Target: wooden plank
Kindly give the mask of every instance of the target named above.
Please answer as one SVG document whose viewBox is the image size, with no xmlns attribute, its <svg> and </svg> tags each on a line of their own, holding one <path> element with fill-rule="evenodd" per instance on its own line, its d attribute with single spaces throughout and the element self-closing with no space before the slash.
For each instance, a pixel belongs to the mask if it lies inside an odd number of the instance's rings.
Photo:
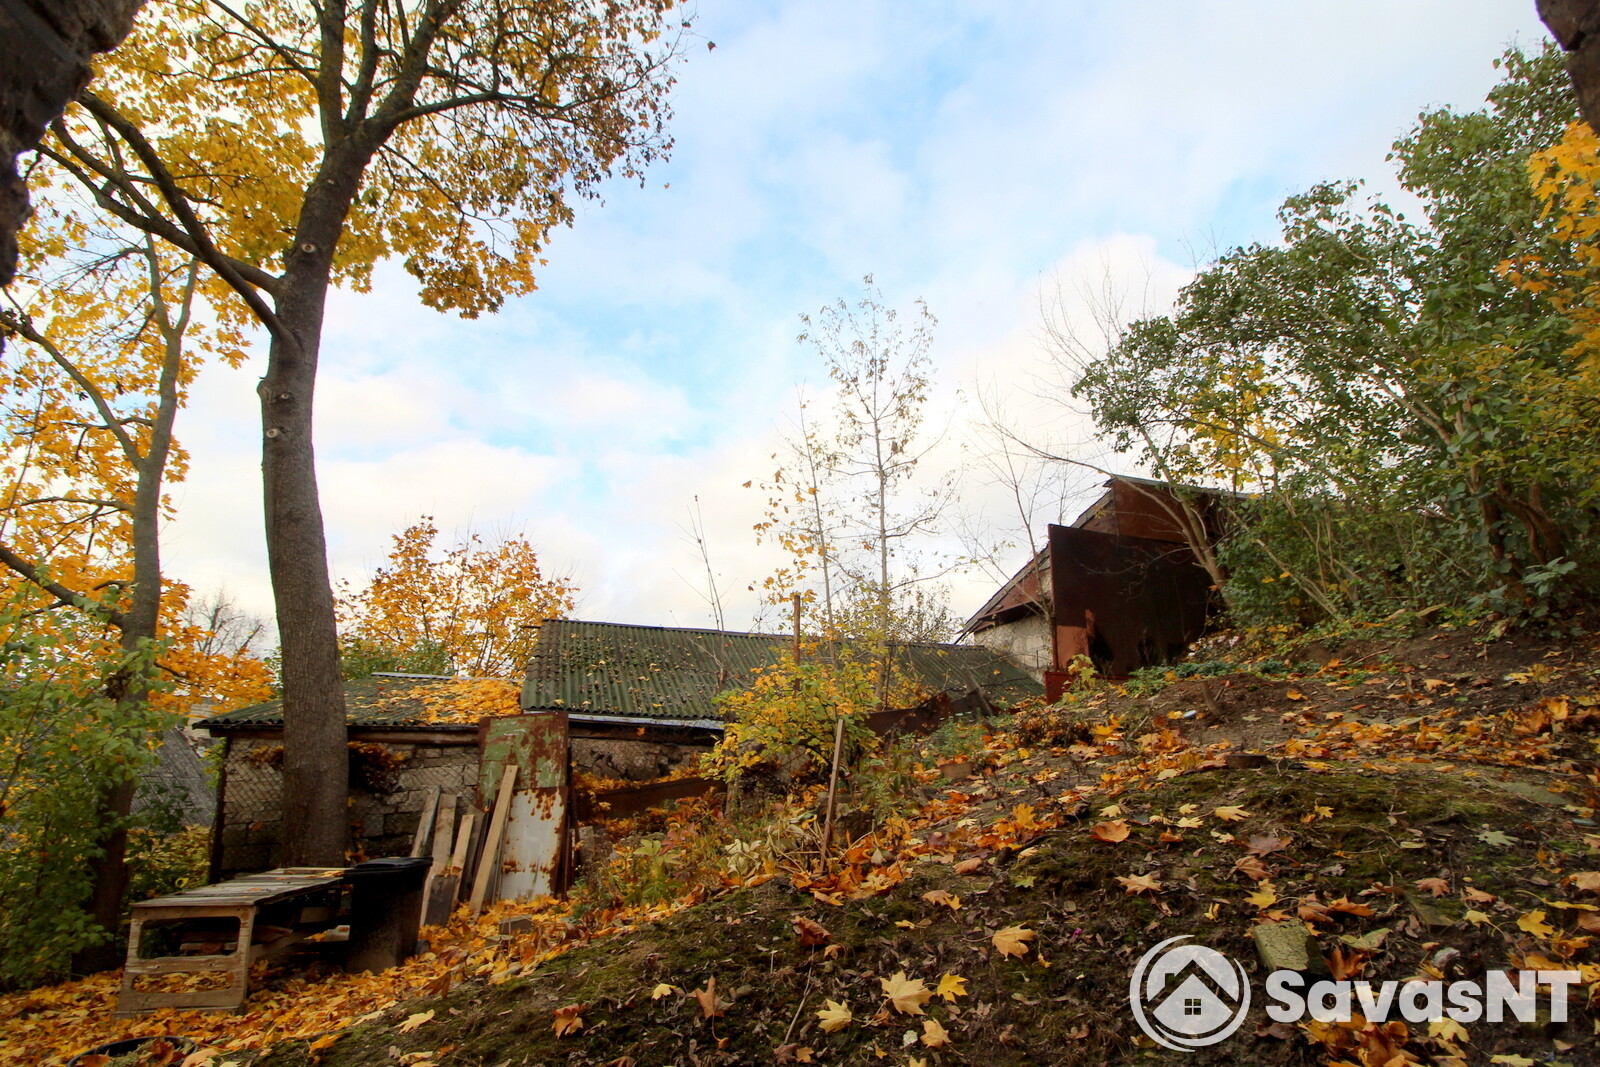
<svg viewBox="0 0 1600 1067">
<path fill-rule="evenodd" d="M 443 925 L 448 922 L 458 897 L 462 878 L 462 870 L 476 814 L 470 812 L 464 816 L 455 838 L 455 844 L 449 864 L 430 879 L 424 913 L 424 924 L 429 925 Z"/>
<path fill-rule="evenodd" d="M 433 818 L 440 796 L 440 787 L 434 786 L 422 811 L 409 855 L 414 858 L 422 857 L 427 841 Z"/>
<path fill-rule="evenodd" d="M 476 812 L 469 837 L 459 890 L 461 901 L 469 899 L 483 849 L 489 820 L 487 812 Z"/>
<path fill-rule="evenodd" d="M 457 878 L 457 892 L 451 898 L 452 907 L 458 897 L 462 877 L 464 873 L 471 842 L 479 816 L 476 812 L 470 811 L 463 816 L 457 835 L 455 848 L 451 858 L 450 870 Z"/>
<path fill-rule="evenodd" d="M 448 862 L 452 846 L 457 797 L 452 792 L 441 795 L 434 821 L 432 859 L 424 890 L 421 913 L 427 923 L 435 880 L 443 874 Z"/>
<path fill-rule="evenodd" d="M 453 831 L 456 819 L 457 797 L 452 793 L 441 794 L 434 821 L 432 852 L 433 863 L 429 873 L 437 873 L 448 864 L 453 844 Z"/>
<path fill-rule="evenodd" d="M 474 919 L 480 914 L 491 878 L 498 863 L 504 831 L 517 776 L 517 768 L 515 762 L 508 762 L 502 775 L 495 801 L 493 814 L 474 881 L 470 903 L 470 914 Z"/>
</svg>

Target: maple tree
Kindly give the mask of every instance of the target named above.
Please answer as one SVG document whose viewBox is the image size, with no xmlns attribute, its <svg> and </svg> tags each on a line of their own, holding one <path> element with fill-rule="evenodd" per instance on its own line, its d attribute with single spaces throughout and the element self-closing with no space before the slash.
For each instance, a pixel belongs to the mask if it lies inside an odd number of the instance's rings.
<svg viewBox="0 0 1600 1067">
<path fill-rule="evenodd" d="M 183 617 L 190 590 L 162 575 L 160 525 L 168 510 L 167 486 L 184 477 L 188 459 L 174 437 L 174 423 L 197 367 L 207 357 L 235 363 L 243 358 L 236 330 L 194 321 L 199 266 L 145 235 L 105 224 L 66 192 L 55 189 L 26 236 L 20 286 L 7 290 L 0 328 L 11 339 L 11 357 L 0 371 L 0 423 L 15 444 L 0 463 L 0 560 L 11 580 L 4 586 L 33 628 L 58 640 L 62 654 L 105 665 L 100 687 L 129 723 L 152 724 L 146 705 L 172 716 L 197 700 L 250 702 L 267 692 L 267 668 L 245 648 L 219 648 L 205 627 Z M 93 911 L 106 936 L 118 928 L 125 889 L 125 832 L 140 760 L 130 759 L 101 782 L 100 822 L 87 844 L 97 851 Z M 115 948 L 102 936 L 106 960 Z"/>
<path fill-rule="evenodd" d="M 346 839 L 344 721 L 335 614 L 312 446 L 313 401 L 326 293 L 337 282 L 365 288 L 377 261 L 396 256 L 419 281 L 424 304 L 475 316 L 531 289 L 548 234 L 574 217 L 568 197 L 590 195 L 612 174 L 636 177 L 664 150 L 670 68 L 678 53 L 666 0 L 593 5 L 453 0 L 310 4 L 270 0 L 238 8 L 209 0 L 169 0 L 148 5 L 132 37 L 113 55 L 40 151 L 91 191 L 102 211 L 191 255 L 208 269 L 211 305 L 224 321 L 255 320 L 269 336 L 267 363 L 260 385 L 265 513 L 269 560 L 282 647 L 286 797 L 291 863 L 342 862 Z"/>
<path fill-rule="evenodd" d="M 436 672 L 512 678 L 526 672 L 542 623 L 572 610 L 574 590 L 564 579 L 545 577 L 532 544 L 522 535 L 491 543 L 471 532 L 440 552 L 437 547 L 438 529 L 431 518 L 424 517 L 395 536 L 389 558 L 360 589 L 341 582 L 338 599 L 342 641 L 347 652 L 365 660 L 387 656 L 398 665 L 436 665 Z"/>
</svg>

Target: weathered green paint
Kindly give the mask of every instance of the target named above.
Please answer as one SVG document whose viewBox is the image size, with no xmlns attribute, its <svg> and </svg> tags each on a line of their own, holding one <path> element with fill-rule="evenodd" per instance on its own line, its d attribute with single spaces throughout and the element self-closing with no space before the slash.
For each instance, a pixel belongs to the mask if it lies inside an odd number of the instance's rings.
<svg viewBox="0 0 1600 1067">
<path fill-rule="evenodd" d="M 559 789 L 567 785 L 567 716 L 565 712 L 554 711 L 534 714 L 486 719 L 480 727 L 480 760 L 479 795 L 480 805 L 486 808 L 492 805 L 504 768 L 510 763 L 518 767 L 516 786 L 518 793 L 541 789 Z"/>
</svg>

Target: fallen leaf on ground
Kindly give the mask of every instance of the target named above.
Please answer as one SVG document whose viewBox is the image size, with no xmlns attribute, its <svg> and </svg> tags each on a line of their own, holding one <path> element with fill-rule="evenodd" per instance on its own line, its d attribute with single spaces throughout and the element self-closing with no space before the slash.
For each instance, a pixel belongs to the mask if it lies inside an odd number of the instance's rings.
<svg viewBox="0 0 1600 1067">
<path fill-rule="evenodd" d="M 1246 897 L 1247 902 L 1260 909 L 1265 909 L 1278 901 L 1278 896 L 1272 884 L 1268 882 L 1262 882 L 1255 891 Z"/>
<path fill-rule="evenodd" d="M 700 1005 L 703 1015 L 703 1019 L 710 1019 L 724 1015 L 721 1005 L 716 996 L 716 981 L 713 977 L 708 979 L 706 987 L 691 994 Z"/>
<path fill-rule="evenodd" d="M 1269 871 L 1258 856 L 1251 854 L 1243 857 L 1235 863 L 1234 870 L 1245 875 L 1252 880 L 1257 882 L 1266 880 L 1269 875 Z"/>
<path fill-rule="evenodd" d="M 953 866 L 954 873 L 963 875 L 971 873 L 982 866 L 983 860 L 976 858 L 972 858 L 961 861 Z"/>
<path fill-rule="evenodd" d="M 1251 813 L 1239 806 L 1227 805 L 1214 808 L 1213 813 L 1216 817 L 1225 821 L 1240 821 L 1249 817 Z"/>
<path fill-rule="evenodd" d="M 1036 937 L 1036 933 L 1021 926 L 1010 926 L 997 931 L 991 939 L 994 946 L 1002 955 L 1020 957 L 1026 955 L 1029 950 L 1026 943 Z"/>
<path fill-rule="evenodd" d="M 1521 930 L 1538 937 L 1550 937 L 1556 933 L 1556 929 L 1544 921 L 1547 913 L 1542 910 L 1533 910 L 1519 918 L 1516 924 Z"/>
<path fill-rule="evenodd" d="M 941 978 L 935 990 L 935 995 L 943 997 L 947 1002 L 954 1002 L 957 997 L 968 995 L 965 988 L 966 978 L 949 973 L 945 973 Z"/>
<path fill-rule="evenodd" d="M 678 987 L 665 983 L 660 983 L 653 989 L 651 994 L 652 1000 L 658 1000 L 666 996 L 682 992 Z"/>
<path fill-rule="evenodd" d="M 853 1014 L 847 1006 L 839 1002 L 829 999 L 825 1003 L 825 1007 L 815 1013 L 819 1021 L 820 1028 L 829 1033 L 837 1032 L 850 1024 L 853 1020 Z"/>
<path fill-rule="evenodd" d="M 831 938 L 831 933 L 820 924 L 804 916 L 793 916 L 792 921 L 801 945 L 807 947 L 813 947 L 827 943 Z"/>
<path fill-rule="evenodd" d="M 924 1021 L 921 1042 L 929 1048 L 941 1048 L 950 1043 L 949 1034 L 937 1020 L 930 1018 Z"/>
<path fill-rule="evenodd" d="M 1250 837 L 1247 842 L 1247 848 L 1250 853 L 1258 856 L 1285 849 L 1292 843 L 1292 839 L 1270 835 L 1257 834 Z"/>
<path fill-rule="evenodd" d="M 932 904 L 945 906 L 954 911 L 959 909 L 961 905 L 960 898 L 942 889 L 935 889 L 922 894 L 922 899 Z"/>
<path fill-rule="evenodd" d="M 1418 880 L 1414 883 L 1418 889 L 1428 892 L 1435 898 L 1442 896 L 1451 891 L 1448 882 L 1442 878 L 1432 877 Z"/>
<path fill-rule="evenodd" d="M 1094 825 L 1089 834 L 1094 839 L 1106 843 L 1118 843 L 1127 839 L 1131 832 L 1125 820 L 1118 819 Z"/>
<path fill-rule="evenodd" d="M 896 1011 L 905 1014 L 923 1015 L 922 1006 L 935 995 L 920 978 L 912 979 L 907 977 L 904 971 L 899 971 L 890 978 L 879 979 L 884 994 Z"/>
<path fill-rule="evenodd" d="M 1151 874 L 1132 876 L 1119 876 L 1115 879 L 1124 887 L 1126 895 L 1137 895 L 1141 893 L 1159 893 L 1162 884 Z"/>
<path fill-rule="evenodd" d="M 583 1007 L 581 1004 L 571 1004 L 555 1009 L 553 1028 L 557 1038 L 563 1037 L 581 1030 L 584 1024 L 580 1014 Z"/>
<path fill-rule="evenodd" d="M 409 1016 L 396 1027 L 397 1031 L 401 1033 L 409 1033 L 433 1019 L 435 1015 L 434 1009 L 429 1011 L 413 1014 Z"/>
</svg>

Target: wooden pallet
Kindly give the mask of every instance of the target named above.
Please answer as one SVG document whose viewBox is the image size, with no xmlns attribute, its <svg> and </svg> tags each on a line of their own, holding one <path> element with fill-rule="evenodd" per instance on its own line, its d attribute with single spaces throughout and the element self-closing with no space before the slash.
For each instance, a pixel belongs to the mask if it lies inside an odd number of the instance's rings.
<svg viewBox="0 0 1600 1067">
<path fill-rule="evenodd" d="M 120 1017 L 171 1007 L 239 1010 L 247 996 L 249 964 L 335 924 L 345 871 L 341 868 L 282 868 L 133 904 L 127 957 L 115 1012 Z M 161 992 L 135 989 L 138 977 L 217 972 L 226 973 L 232 981 L 224 988 L 180 992 Z M 141 957 L 140 950 L 146 925 L 173 924 L 172 931 L 188 954 Z"/>
</svg>

